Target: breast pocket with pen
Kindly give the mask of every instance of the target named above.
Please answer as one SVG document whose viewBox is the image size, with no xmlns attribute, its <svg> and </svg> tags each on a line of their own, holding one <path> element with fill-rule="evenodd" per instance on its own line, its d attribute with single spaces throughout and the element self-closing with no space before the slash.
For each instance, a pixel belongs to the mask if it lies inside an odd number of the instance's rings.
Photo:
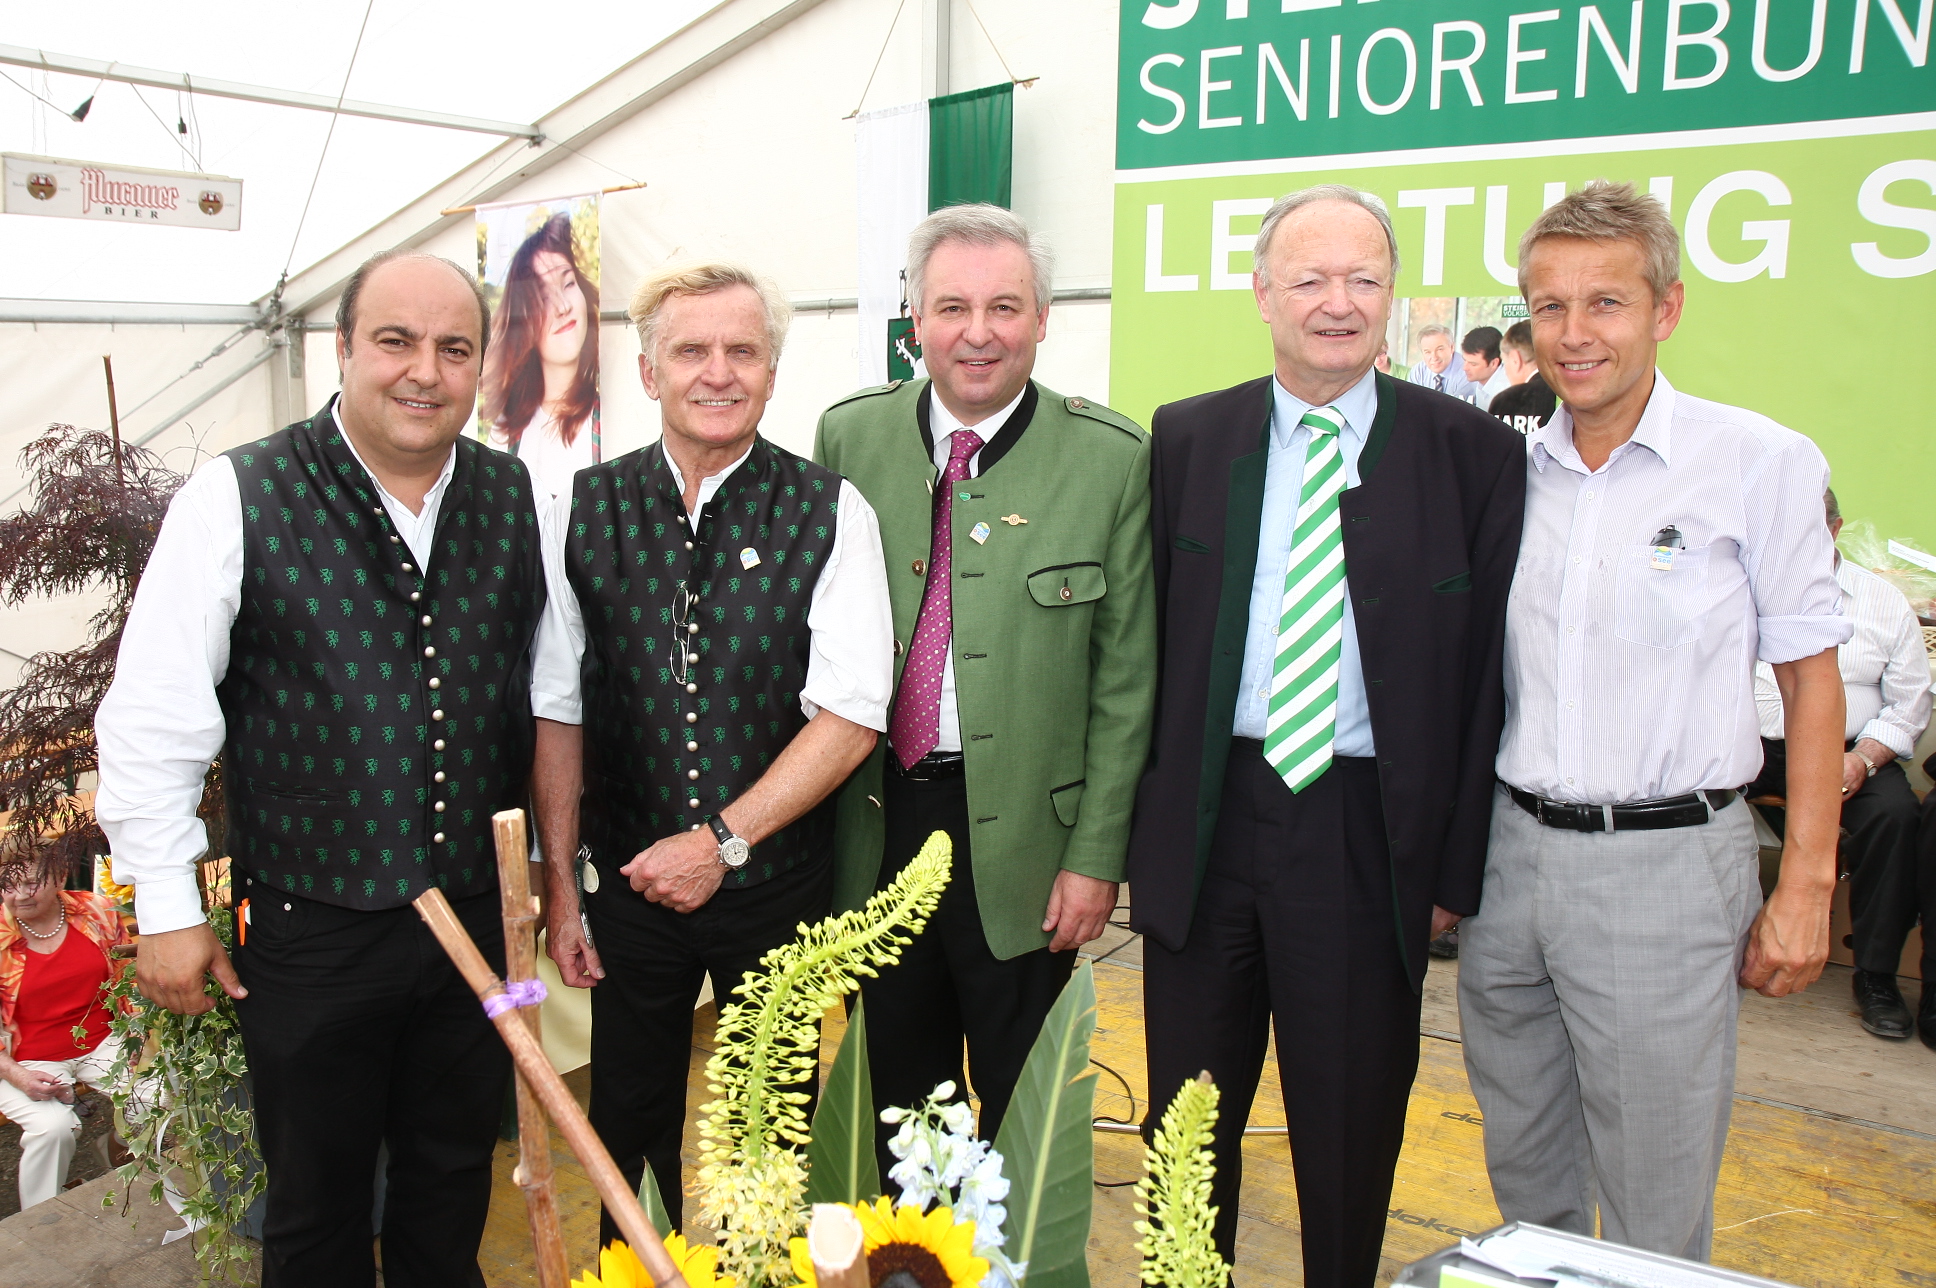
<svg viewBox="0 0 1936 1288">
<path fill-rule="evenodd" d="M 1614 602 L 1614 630 L 1619 639 L 1649 647 L 1671 650 L 1698 639 L 1709 611 L 1709 547 L 1677 548 L 1665 557 L 1657 545 L 1622 546 L 1618 551 Z"/>
</svg>

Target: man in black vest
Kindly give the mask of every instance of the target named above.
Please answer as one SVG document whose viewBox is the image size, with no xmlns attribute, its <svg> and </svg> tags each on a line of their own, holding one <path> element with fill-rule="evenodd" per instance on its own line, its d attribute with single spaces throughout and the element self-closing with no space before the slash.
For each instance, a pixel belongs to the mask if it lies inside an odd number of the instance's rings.
<svg viewBox="0 0 1936 1288">
<path fill-rule="evenodd" d="M 1162 667 L 1152 760 L 1140 786 L 1128 857 L 1134 928 L 1146 933 L 1144 980 L 1152 1127 L 1183 1081 L 1207 1069 L 1223 1091 L 1215 1139 L 1216 1239 L 1226 1260 L 1235 1254 L 1243 1134 L 1273 1025 L 1299 1194 L 1304 1283 L 1315 1288 L 1370 1288 L 1376 1275 L 1419 1046 L 1420 992 L 1431 938 L 1478 908 L 1503 703 L 1501 644 L 1525 494 L 1523 441 L 1467 402 L 1374 371 L 1399 263 L 1389 215 L 1375 196 L 1326 184 L 1284 197 L 1267 212 L 1256 240 L 1254 288 L 1276 357 L 1272 375 L 1161 407 L 1154 414 L 1151 511 Z"/>
<path fill-rule="evenodd" d="M 694 1004 L 705 976 L 724 1000 L 765 954 L 829 911 L 834 791 L 873 749 L 891 698 L 892 619 L 875 513 L 850 483 L 758 434 L 790 316 L 773 285 L 739 265 L 711 262 L 667 266 L 639 285 L 630 310 L 641 339 L 640 378 L 663 414 L 660 442 L 577 473 L 572 490 L 542 510 L 545 568 L 553 591 L 539 638 L 531 704 L 539 720 L 535 799 L 548 869 L 547 949 L 568 985 L 593 988 L 591 1121 L 632 1186 L 650 1169 L 676 1224 L 680 1211 L 680 1158 Z M 607 1213 L 600 1242 L 618 1235 Z"/>
<path fill-rule="evenodd" d="M 149 998 L 182 1014 L 210 1010 L 209 975 L 236 1001 L 253 1081 L 256 1126 L 270 1185 L 262 1240 L 264 1288 L 373 1284 L 371 1194 L 379 1146 L 390 1150 L 381 1250 L 386 1284 L 444 1288 L 483 1283 L 475 1259 L 488 1209 L 495 1130 L 504 1102 L 509 1058 L 475 998 L 409 904 L 429 888 L 443 889 L 486 957 L 502 969 L 502 940 L 490 816 L 522 801 L 531 759 L 530 660 L 545 593 L 529 476 L 518 460 L 459 437 L 472 408 L 487 329 L 483 298 L 464 270 L 429 256 L 391 253 L 362 265 L 344 287 L 336 323 L 343 392 L 314 417 L 212 460 L 175 496 L 132 609 L 113 686 L 99 711 L 101 821 L 113 845 L 118 879 L 133 882 L 142 930 L 137 977 Z M 209 844 L 196 814 L 205 768 L 220 754 L 239 919 L 233 963 L 204 919 L 192 868 Z"/>
</svg>

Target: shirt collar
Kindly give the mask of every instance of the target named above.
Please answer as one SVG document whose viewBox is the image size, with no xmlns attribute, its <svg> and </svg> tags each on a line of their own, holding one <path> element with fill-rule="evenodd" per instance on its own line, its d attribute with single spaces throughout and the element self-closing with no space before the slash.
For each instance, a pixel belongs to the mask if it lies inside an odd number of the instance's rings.
<svg viewBox="0 0 1936 1288">
<path fill-rule="evenodd" d="M 1345 393 L 1328 405 L 1336 407 L 1346 420 L 1340 436 L 1356 443 L 1363 443 L 1377 414 L 1376 369 L 1368 371 Z M 1274 446 L 1288 447 L 1293 436 L 1299 429 L 1302 416 L 1315 407 L 1289 392 L 1274 375 L 1272 381 L 1273 402 L 1272 435 Z"/>
<path fill-rule="evenodd" d="M 1632 445 L 1649 449 L 1667 466 L 1671 468 L 1671 431 L 1676 393 L 1665 374 L 1656 367 L 1654 386 L 1639 422 L 1628 442 L 1615 449 L 1610 461 L 1621 455 Z M 1543 473 L 1549 461 L 1557 461 L 1563 466 L 1583 474 L 1587 472 L 1573 442 L 1573 424 L 1569 408 L 1562 401 L 1548 423 L 1531 435 L 1531 456 L 1536 467 Z"/>
<path fill-rule="evenodd" d="M 363 467 L 382 497 L 395 502 L 408 512 L 410 508 L 388 491 L 357 449 L 353 439 L 344 426 L 340 414 L 340 395 L 331 400 L 329 411 L 334 423 L 357 463 Z M 454 441 L 436 483 L 425 494 L 423 507 L 428 508 L 435 499 L 439 498 L 453 476 L 456 453 L 456 446 Z"/>
<path fill-rule="evenodd" d="M 1027 394 L 1027 383 L 1009 404 L 973 427 L 964 426 L 948 408 L 936 391 L 930 398 L 930 424 L 934 439 L 938 444 L 960 429 L 971 428 L 987 443 L 1002 429 Z"/>
<path fill-rule="evenodd" d="M 701 480 L 695 506 L 689 513 L 695 517 L 717 492 L 725 479 L 746 461 L 758 440 L 757 434 L 753 441 L 743 453 L 730 464 L 714 474 L 703 476 Z M 662 452 L 674 482 L 677 494 L 683 498 L 685 485 L 682 472 L 670 450 Z"/>
</svg>

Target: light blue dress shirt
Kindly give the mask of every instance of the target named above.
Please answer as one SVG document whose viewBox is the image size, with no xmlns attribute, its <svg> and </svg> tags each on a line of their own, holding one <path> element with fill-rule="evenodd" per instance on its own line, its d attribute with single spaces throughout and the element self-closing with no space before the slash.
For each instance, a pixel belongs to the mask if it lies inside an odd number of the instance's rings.
<svg viewBox="0 0 1936 1288">
<path fill-rule="evenodd" d="M 1274 379 L 1270 443 L 1256 566 L 1253 579 L 1244 659 L 1233 730 L 1235 736 L 1261 741 L 1266 733 L 1270 683 L 1298 505 L 1301 497 L 1306 450 L 1313 432 L 1299 422 L 1312 405 L 1295 397 Z M 1371 757 L 1375 749 L 1348 585 L 1343 613 L 1334 756 Z M 1377 412 L 1375 373 L 1370 371 L 1333 404 L 1346 420 L 1339 437 L 1348 487 L 1359 486 L 1358 460 Z"/>
</svg>

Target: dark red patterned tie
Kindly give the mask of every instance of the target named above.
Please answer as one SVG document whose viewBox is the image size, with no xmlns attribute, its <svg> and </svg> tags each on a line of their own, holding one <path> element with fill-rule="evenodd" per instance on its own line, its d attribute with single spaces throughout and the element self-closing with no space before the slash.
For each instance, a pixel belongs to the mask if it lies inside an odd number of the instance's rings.
<svg viewBox="0 0 1936 1288">
<path fill-rule="evenodd" d="M 934 510 L 934 526 L 926 589 L 903 671 L 889 730 L 891 749 L 905 770 L 933 751 L 938 743 L 940 695 L 952 629 L 951 596 L 952 537 L 951 517 L 956 485 L 968 477 L 969 459 L 984 445 L 981 436 L 964 428 L 953 433 L 949 459 L 940 481 L 941 496 Z"/>
</svg>

